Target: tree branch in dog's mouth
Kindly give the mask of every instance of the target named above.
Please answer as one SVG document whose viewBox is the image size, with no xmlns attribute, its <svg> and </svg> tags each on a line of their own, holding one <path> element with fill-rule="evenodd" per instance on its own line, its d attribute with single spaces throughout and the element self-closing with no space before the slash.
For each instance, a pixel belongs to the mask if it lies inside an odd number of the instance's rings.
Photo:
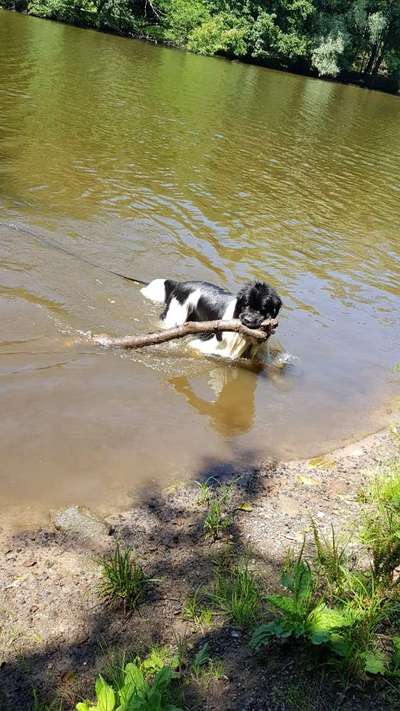
<svg viewBox="0 0 400 711">
<path fill-rule="evenodd" d="M 267 319 L 256 329 L 251 329 L 243 325 L 239 319 L 227 320 L 218 320 L 199 322 L 193 322 L 189 321 L 181 326 L 140 336 L 126 336 L 113 338 L 107 335 L 94 335 L 93 340 L 97 343 L 104 346 L 117 347 L 128 349 L 135 349 L 167 342 L 171 340 L 184 338 L 191 335 L 206 334 L 215 334 L 223 332 L 236 332 L 246 337 L 251 342 L 258 343 L 265 342 L 274 332 L 278 325 L 277 319 Z"/>
</svg>

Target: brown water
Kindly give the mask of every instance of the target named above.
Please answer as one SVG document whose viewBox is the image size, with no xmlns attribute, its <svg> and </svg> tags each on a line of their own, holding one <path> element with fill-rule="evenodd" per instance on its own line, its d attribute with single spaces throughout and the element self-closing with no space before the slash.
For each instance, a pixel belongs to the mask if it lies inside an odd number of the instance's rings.
<svg viewBox="0 0 400 711">
<path fill-rule="evenodd" d="M 147 480 L 204 476 L 217 464 L 252 462 L 260 456 L 310 456 L 378 428 L 384 422 L 387 405 L 398 387 L 392 367 L 400 359 L 399 298 L 400 101 L 395 97 L 167 49 L 3 12 L 0 16 L 0 279 L 1 497 L 11 511 L 79 502 L 105 509 L 128 502 L 131 491 Z M 138 288 L 50 245 L 43 238 L 89 261 L 145 279 L 160 277 L 208 279 L 236 290 L 247 278 L 266 278 L 278 289 L 284 301 L 278 336 L 293 362 L 283 370 L 256 373 L 242 367 L 192 356 L 181 343 L 125 355 L 95 347 L 81 334 L 88 331 L 121 334 L 147 331 L 156 325 L 158 309 L 141 298 Z M 9 227 L 10 222 L 40 237 Z"/>
</svg>

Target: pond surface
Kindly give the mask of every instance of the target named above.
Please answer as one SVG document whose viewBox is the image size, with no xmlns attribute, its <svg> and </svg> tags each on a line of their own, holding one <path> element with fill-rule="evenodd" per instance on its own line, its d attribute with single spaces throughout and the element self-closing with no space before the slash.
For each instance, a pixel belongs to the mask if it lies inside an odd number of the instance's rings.
<svg viewBox="0 0 400 711">
<path fill-rule="evenodd" d="M 163 48 L 0 11 L 0 289 L 1 487 L 2 503 L 10 507 L 45 507 L 77 502 L 103 508 L 126 504 L 136 488 L 154 479 L 163 484 L 177 478 L 206 476 L 218 465 L 251 464 L 261 456 L 301 457 L 314 455 L 381 427 L 399 384 L 392 367 L 400 360 L 399 298 L 400 294 L 400 102 L 396 97 Z M 277 288 L 284 302 L 277 337 L 293 360 L 287 368 L 256 373 L 241 366 L 195 357 L 180 343 L 128 354 L 104 350 L 90 343 L 85 332 L 121 334 L 145 332 L 157 326 L 158 308 L 143 299 L 137 287 L 107 272 L 107 268 L 149 280 L 156 277 L 206 279 L 236 290 L 248 279 L 265 278 Z"/>
</svg>

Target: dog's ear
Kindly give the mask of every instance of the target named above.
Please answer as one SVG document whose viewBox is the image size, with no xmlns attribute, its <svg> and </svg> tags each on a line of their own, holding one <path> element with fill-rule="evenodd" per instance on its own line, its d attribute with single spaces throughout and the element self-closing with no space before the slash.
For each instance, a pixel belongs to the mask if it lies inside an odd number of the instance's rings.
<svg viewBox="0 0 400 711">
<path fill-rule="evenodd" d="M 281 308 L 282 304 L 282 302 L 279 296 L 276 293 L 271 295 L 271 314 L 273 318 L 276 318 Z"/>
<path fill-rule="evenodd" d="M 252 288 L 254 284 L 248 283 L 242 287 L 238 293 L 237 298 L 237 303 L 236 310 L 240 309 L 241 311 L 248 306 L 249 302 L 249 295 Z"/>
</svg>

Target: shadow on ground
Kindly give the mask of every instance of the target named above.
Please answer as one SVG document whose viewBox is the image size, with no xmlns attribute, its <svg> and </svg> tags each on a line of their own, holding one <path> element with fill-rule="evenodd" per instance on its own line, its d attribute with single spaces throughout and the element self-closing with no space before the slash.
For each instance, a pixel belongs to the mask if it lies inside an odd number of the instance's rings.
<svg viewBox="0 0 400 711">
<path fill-rule="evenodd" d="M 119 655 L 144 655 L 153 644 L 183 648 L 188 670 L 192 658 L 201 645 L 208 641 L 210 657 L 223 661 L 224 675 L 206 688 L 187 675 L 188 682 L 184 690 L 184 707 L 193 711 L 247 711 L 278 710 L 393 709 L 393 700 L 379 689 L 344 688 L 336 674 L 328 672 L 324 659 L 311 656 L 300 648 L 289 644 L 274 648 L 257 657 L 249 648 L 247 632 L 233 628 L 222 616 L 211 626 L 199 626 L 185 619 L 184 608 L 188 597 L 201 586 L 210 587 L 215 575 L 215 561 L 228 546 L 238 556 L 246 556 L 262 578 L 266 589 L 277 588 L 281 563 L 287 546 L 288 515 L 278 511 L 284 523 L 278 525 L 274 510 L 274 500 L 284 473 L 274 461 L 262 467 L 255 466 L 255 453 L 245 452 L 238 467 L 231 462 L 209 461 L 196 473 L 195 480 L 218 486 L 221 482 L 232 483 L 234 502 L 246 502 L 249 514 L 237 506 L 231 529 L 223 540 L 211 541 L 205 538 L 203 528 L 205 506 L 198 503 L 198 490 L 191 484 L 162 490 L 156 486 L 141 491 L 133 508 L 112 518 L 112 535 L 100 540 L 82 539 L 50 530 L 20 533 L 7 542 L 4 558 L 9 572 L 5 578 L 1 605 L 3 649 L 1 653 L 0 707 L 2 711 L 29 711 L 33 710 L 32 690 L 36 689 L 42 699 L 62 698 L 64 710 L 73 709 L 77 700 L 93 695 L 95 675 Z M 128 616 L 103 604 L 98 593 L 99 575 L 98 556 L 111 551 L 117 538 L 133 547 L 147 574 L 158 581 L 150 587 L 146 600 L 136 612 Z"/>
</svg>

